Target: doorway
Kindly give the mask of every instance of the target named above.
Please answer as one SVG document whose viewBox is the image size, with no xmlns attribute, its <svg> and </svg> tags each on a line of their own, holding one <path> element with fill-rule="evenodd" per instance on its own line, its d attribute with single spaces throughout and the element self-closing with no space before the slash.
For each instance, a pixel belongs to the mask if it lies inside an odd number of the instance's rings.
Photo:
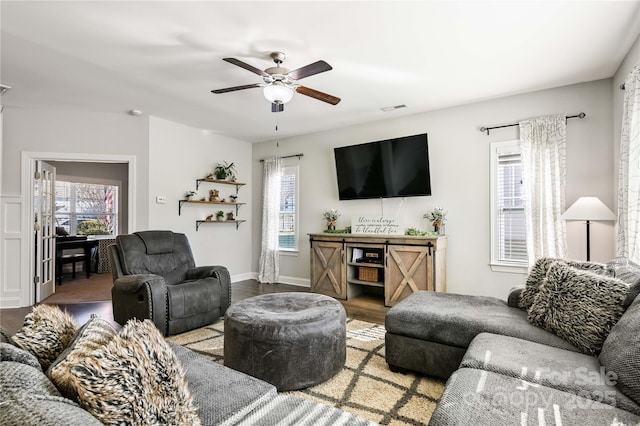
<svg viewBox="0 0 640 426">
<path fill-rule="evenodd" d="M 121 217 L 126 226 L 120 228 L 117 232 L 126 232 L 130 229 L 135 229 L 136 195 L 136 164 L 134 156 L 107 155 L 95 154 L 49 153 L 22 152 L 22 191 L 28 204 L 24 206 L 30 214 L 31 223 L 35 223 L 35 204 L 36 196 L 32 178 L 37 170 L 37 161 L 44 161 L 55 164 L 72 163 L 79 165 L 86 163 L 94 163 L 109 164 L 120 163 L 126 165 L 126 184 L 122 185 L 126 187 L 123 191 L 127 194 L 121 210 Z M 37 254 L 38 246 L 37 241 L 32 234 L 33 230 L 26 226 L 23 232 L 23 241 L 29 242 L 22 254 L 25 259 L 29 259 L 28 265 L 29 271 L 25 276 L 34 277 L 34 273 L 38 260 Z M 23 293 L 30 304 L 34 304 L 37 300 L 39 291 L 36 285 L 27 283 L 28 287 Z M 33 279 L 30 283 L 34 283 Z"/>
</svg>

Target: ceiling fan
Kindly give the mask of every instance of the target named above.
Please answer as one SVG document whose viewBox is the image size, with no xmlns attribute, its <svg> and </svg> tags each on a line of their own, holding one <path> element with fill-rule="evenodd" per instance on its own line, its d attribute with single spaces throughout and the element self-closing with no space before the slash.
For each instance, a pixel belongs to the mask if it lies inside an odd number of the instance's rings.
<svg viewBox="0 0 640 426">
<path fill-rule="evenodd" d="M 230 63 L 250 71 L 262 77 L 264 82 L 213 90 L 211 92 L 217 94 L 225 93 L 239 90 L 262 87 L 264 96 L 272 103 L 271 112 L 280 112 L 284 111 L 284 104 L 291 100 L 295 92 L 335 105 L 340 102 L 340 98 L 298 84 L 298 80 L 317 74 L 331 70 L 333 69 L 329 64 L 322 60 L 318 61 L 295 70 L 291 71 L 281 66 L 286 56 L 283 52 L 272 52 L 270 56 L 277 66 L 268 68 L 263 71 L 235 58 L 223 58 L 223 60 Z"/>
</svg>

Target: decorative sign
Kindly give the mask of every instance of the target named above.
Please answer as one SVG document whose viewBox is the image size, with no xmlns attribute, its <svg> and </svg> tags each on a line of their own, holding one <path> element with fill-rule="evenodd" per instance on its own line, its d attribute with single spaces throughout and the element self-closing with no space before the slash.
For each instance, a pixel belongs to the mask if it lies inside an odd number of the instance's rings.
<svg viewBox="0 0 640 426">
<path fill-rule="evenodd" d="M 351 231 L 354 234 L 381 234 L 404 235 L 404 230 L 398 218 L 394 217 L 372 216 L 357 216 L 352 218 Z"/>
</svg>

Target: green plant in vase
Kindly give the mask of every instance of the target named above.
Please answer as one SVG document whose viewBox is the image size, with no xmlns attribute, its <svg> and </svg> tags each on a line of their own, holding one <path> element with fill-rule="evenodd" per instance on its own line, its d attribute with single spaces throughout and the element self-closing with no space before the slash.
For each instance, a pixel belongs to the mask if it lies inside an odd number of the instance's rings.
<svg viewBox="0 0 640 426">
<path fill-rule="evenodd" d="M 444 227 L 446 219 L 447 212 L 443 208 L 436 206 L 432 211 L 424 215 L 423 217 L 431 222 L 434 228 L 434 232 L 436 232 L 440 235 L 444 235 Z"/>
<path fill-rule="evenodd" d="M 220 210 L 216 212 L 216 220 L 220 221 L 223 220 L 224 214 L 225 213 L 221 210 Z"/>
<path fill-rule="evenodd" d="M 217 180 L 224 180 L 228 179 L 235 182 L 236 176 L 235 163 L 228 163 L 225 161 L 221 163 L 216 163 L 213 174 Z"/>
</svg>

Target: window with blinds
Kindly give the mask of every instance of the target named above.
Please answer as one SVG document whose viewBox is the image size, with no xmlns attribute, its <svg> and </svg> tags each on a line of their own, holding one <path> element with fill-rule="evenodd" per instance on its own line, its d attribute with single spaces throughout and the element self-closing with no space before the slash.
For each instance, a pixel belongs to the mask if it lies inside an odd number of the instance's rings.
<svg viewBox="0 0 640 426">
<path fill-rule="evenodd" d="M 527 248 L 525 214 L 522 193 L 523 182 L 522 171 L 522 164 L 518 141 L 494 143 L 492 147 L 492 243 L 492 264 L 515 265 L 527 265 Z"/>
<path fill-rule="evenodd" d="M 56 226 L 64 228 L 71 235 L 118 235 L 118 193 L 119 187 L 115 185 L 72 182 L 61 180 L 56 180 L 55 193 L 55 214 Z"/>
<path fill-rule="evenodd" d="M 286 251 L 293 251 L 297 250 L 297 236 L 298 232 L 297 215 L 297 204 L 298 192 L 297 188 L 298 182 L 298 168 L 297 167 L 283 167 L 281 178 L 281 195 L 279 221 L 279 249 Z"/>
</svg>

